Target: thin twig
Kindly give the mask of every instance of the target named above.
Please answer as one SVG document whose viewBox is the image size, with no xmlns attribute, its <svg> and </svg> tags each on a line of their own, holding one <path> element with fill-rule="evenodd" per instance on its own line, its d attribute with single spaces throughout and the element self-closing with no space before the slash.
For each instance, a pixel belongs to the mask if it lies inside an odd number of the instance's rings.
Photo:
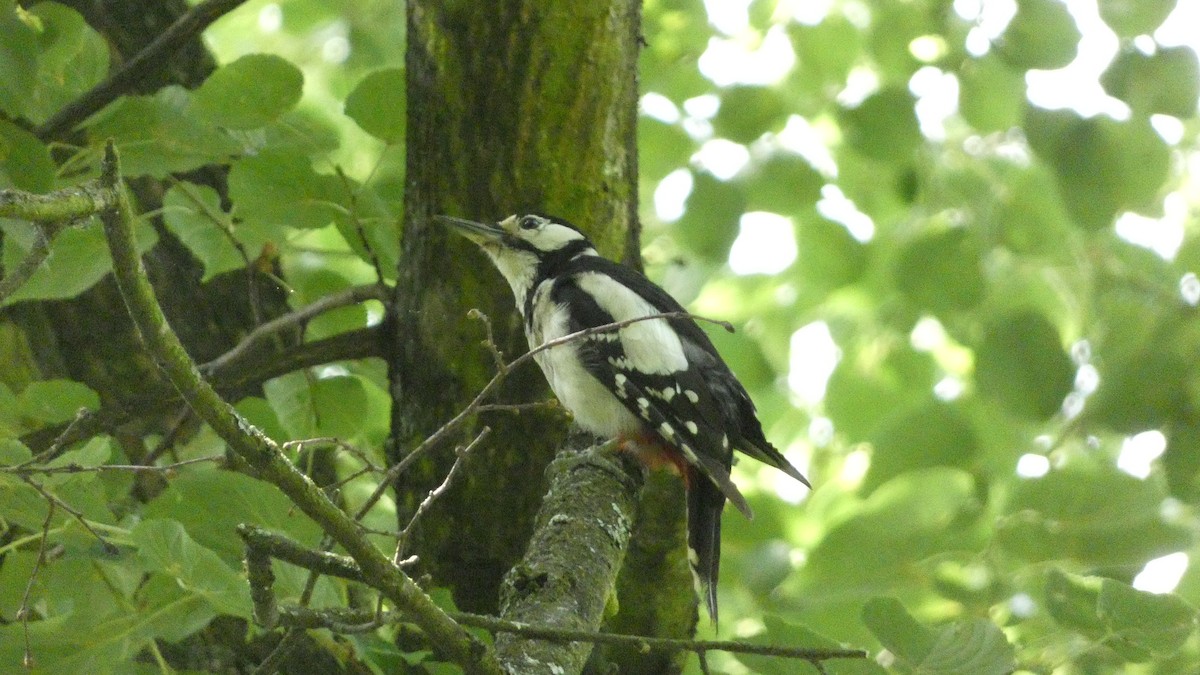
<svg viewBox="0 0 1200 675">
<path fill-rule="evenodd" d="M 467 446 L 459 451 L 453 464 L 443 480 L 437 487 L 430 491 L 418 506 L 408 523 L 399 534 L 395 551 L 393 555 L 393 563 L 398 565 L 400 560 L 404 558 L 405 550 L 412 530 L 416 524 L 438 498 L 447 491 L 471 452 L 490 435 L 491 429 L 485 426 Z"/>
<path fill-rule="evenodd" d="M 379 284 L 370 284 L 349 288 L 337 293 L 324 296 L 301 308 L 260 325 L 247 335 L 239 344 L 215 359 L 200 366 L 201 372 L 210 375 L 238 358 L 261 340 L 289 328 L 301 325 L 314 317 L 331 310 L 373 299 L 381 301 L 386 301 L 386 287 Z"/>
<path fill-rule="evenodd" d="M 36 228 L 33 244 L 25 256 L 13 270 L 0 279 L 0 304 L 28 281 L 47 258 L 50 251 L 49 238 L 42 228 Z"/>
<path fill-rule="evenodd" d="M 95 538 L 108 555 L 115 555 L 120 551 L 117 547 L 109 542 L 100 534 L 96 531 L 81 512 L 75 509 L 58 497 L 44 489 L 40 484 L 26 476 L 20 475 L 21 479 L 40 493 L 47 502 L 60 508 L 74 518 Z"/>
<path fill-rule="evenodd" d="M 153 472 L 168 473 L 183 467 L 204 462 L 219 462 L 225 459 L 224 454 L 206 456 L 184 460 L 170 464 L 157 466 L 151 465 L 123 465 L 109 464 L 92 467 L 87 467 L 74 463 L 57 466 L 24 465 L 9 467 L 0 465 L 0 473 L 7 473 L 25 476 L 32 475 L 72 474 L 94 472 Z"/>
<path fill-rule="evenodd" d="M 65 106 L 35 131 L 35 135 L 45 142 L 70 130 L 79 123 L 130 90 L 135 83 L 164 67 L 171 55 L 188 41 L 196 37 L 219 18 L 242 4 L 246 0 L 207 0 L 188 11 L 107 79 Z"/>
<path fill-rule="evenodd" d="M 48 505 L 48 511 L 43 525 L 39 542 L 38 554 L 26 585 L 17 615 L 21 619 L 24 636 L 24 666 L 28 669 L 34 667 L 34 660 L 31 649 L 29 634 L 29 600 L 33 586 L 41 568 L 45 563 L 49 532 L 56 506 L 55 502 L 51 501 Z"/>
<path fill-rule="evenodd" d="M 95 413 L 88 408 L 80 408 L 75 415 L 61 433 L 57 436 L 52 444 L 42 452 L 18 466 L 18 468 L 26 465 L 37 464 L 43 464 L 53 460 L 65 451 L 74 441 L 68 442 L 69 437 L 77 427 L 90 418 L 94 417 Z"/>
</svg>

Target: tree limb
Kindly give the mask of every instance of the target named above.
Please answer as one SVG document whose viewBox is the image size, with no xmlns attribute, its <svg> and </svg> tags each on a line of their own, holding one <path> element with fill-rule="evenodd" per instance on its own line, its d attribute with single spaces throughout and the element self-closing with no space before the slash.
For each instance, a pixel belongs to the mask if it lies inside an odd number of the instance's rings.
<svg viewBox="0 0 1200 675">
<path fill-rule="evenodd" d="M 238 415 L 203 377 L 166 321 L 144 269 L 134 239 L 131 209 L 120 182 L 119 167 L 114 144 L 108 143 L 102 174 L 106 187 L 118 192 L 116 207 L 102 215 L 118 286 L 145 345 L 189 406 L 229 445 L 230 449 L 252 466 L 263 479 L 274 484 L 354 558 L 360 568 L 380 591 L 426 633 L 440 650 L 470 673 L 503 673 L 492 653 L 437 607 L 427 595 L 364 535 L 358 523 L 331 501 L 326 493 L 290 463 L 275 443 Z"/>
<path fill-rule="evenodd" d="M 572 630 L 595 632 L 604 618 L 631 534 L 641 480 L 640 468 L 616 452 L 611 444 L 577 450 L 570 441 L 549 467 L 550 486 L 536 520 L 536 529 L 523 559 L 507 574 L 501 588 L 501 617 L 514 622 L 557 626 Z M 496 639 L 496 656 L 509 671 L 527 673 L 581 673 L 593 646 L 586 642 L 567 643 L 525 639 L 519 635 L 506 634 Z"/>
</svg>

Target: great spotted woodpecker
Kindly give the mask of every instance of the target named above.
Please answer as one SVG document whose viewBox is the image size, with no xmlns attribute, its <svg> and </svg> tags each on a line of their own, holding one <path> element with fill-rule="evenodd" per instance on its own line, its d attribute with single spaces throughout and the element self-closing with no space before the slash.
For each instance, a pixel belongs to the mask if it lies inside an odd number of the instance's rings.
<svg viewBox="0 0 1200 675">
<path fill-rule="evenodd" d="M 688 485 L 689 542 L 711 620 L 716 621 L 720 541 L 720 516 L 727 498 L 748 518 L 752 516 L 748 503 L 729 477 L 734 449 L 779 469 L 807 486 L 809 482 L 765 437 L 753 403 L 710 340 L 691 318 L 655 318 L 597 332 L 534 355 L 556 396 L 581 427 L 598 436 L 616 439 L 645 457 L 664 450 Z M 669 294 L 635 270 L 603 258 L 577 228 L 564 220 L 540 215 L 514 215 L 492 225 L 443 216 L 437 219 L 481 247 L 511 286 L 531 348 L 585 329 L 647 316 L 685 312 Z"/>
</svg>

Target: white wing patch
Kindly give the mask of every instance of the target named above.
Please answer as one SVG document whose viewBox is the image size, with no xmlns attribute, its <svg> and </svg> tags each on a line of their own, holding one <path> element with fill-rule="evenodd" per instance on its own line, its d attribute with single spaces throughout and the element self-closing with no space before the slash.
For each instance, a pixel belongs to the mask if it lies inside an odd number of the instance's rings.
<svg viewBox="0 0 1200 675">
<path fill-rule="evenodd" d="M 633 323 L 618 330 L 618 334 L 626 357 L 620 364 L 613 363 L 614 367 L 652 374 L 669 374 L 687 369 L 688 365 L 680 339 L 663 318 Z M 658 314 L 659 310 L 628 288 L 599 273 L 584 273 L 577 276 L 578 286 L 595 299 L 598 305 L 616 321 L 621 321 Z"/>
</svg>

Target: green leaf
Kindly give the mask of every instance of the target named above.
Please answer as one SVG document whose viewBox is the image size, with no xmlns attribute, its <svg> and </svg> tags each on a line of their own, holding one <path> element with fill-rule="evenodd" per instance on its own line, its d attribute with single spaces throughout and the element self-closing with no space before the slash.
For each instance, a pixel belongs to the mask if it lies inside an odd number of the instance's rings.
<svg viewBox="0 0 1200 675">
<path fill-rule="evenodd" d="M 1115 216 L 1122 210 L 1143 208 L 1154 203 L 1169 173 L 1170 153 L 1165 143 L 1143 118 L 1121 123 L 1103 115 L 1085 119 L 1070 111 L 1047 111 L 1031 107 L 1026 114 L 1026 131 L 1031 148 L 1056 171 L 1060 193 L 1077 225 L 1090 230 L 1110 227 Z"/>
<path fill-rule="evenodd" d="M 982 344 L 977 348 L 974 379 L 980 394 L 994 400 L 1013 414 L 1038 420 L 1049 418 L 1060 410 L 1064 399 L 1073 388 L 1075 368 L 1064 349 L 1058 331 L 1042 314 L 1031 311 L 990 318 L 985 328 Z"/>
<path fill-rule="evenodd" d="M 1021 72 L 1013 70 L 992 53 L 981 58 L 966 60 L 958 73 L 959 86 L 959 112 L 974 128 L 982 132 L 1004 131 L 1020 124 L 1024 110 L 1026 85 Z"/>
<path fill-rule="evenodd" d="M 796 228 L 798 256 L 794 267 L 803 281 L 804 288 L 832 290 L 857 282 L 866 271 L 868 260 L 867 247 L 853 237 L 844 225 L 815 214 L 808 213 L 800 218 Z"/>
<path fill-rule="evenodd" d="M 720 106 L 716 115 L 712 122 L 714 131 L 717 136 L 727 138 L 737 143 L 748 144 L 766 133 L 780 131 L 787 119 L 788 111 L 785 101 L 777 90 L 769 87 L 742 85 L 737 85 L 720 92 Z"/>
<path fill-rule="evenodd" d="M 354 376 L 338 376 L 311 381 L 303 373 L 294 373 L 269 380 L 264 386 L 265 394 L 281 423 L 293 439 L 317 437 L 335 437 L 348 440 L 355 437 L 363 426 L 362 414 L 368 404 L 362 381 Z"/>
<path fill-rule="evenodd" d="M 244 553 L 244 545 L 236 533 L 236 525 L 246 522 L 283 533 L 305 546 L 315 546 L 321 533 L 317 525 L 295 509 L 295 505 L 272 485 L 238 473 L 211 469 L 184 472 L 172 480 L 166 490 L 146 506 L 143 517 L 176 520 L 183 524 L 190 536 L 200 545 L 217 553 L 230 565 L 238 564 Z"/>
<path fill-rule="evenodd" d="M 1129 661 L 1144 661 L 1155 657 L 1169 656 L 1179 651 L 1195 632 L 1197 615 L 1195 608 L 1175 594 L 1155 594 L 1138 590 L 1124 583 L 1107 578 L 1102 580 L 1096 606 L 1099 616 L 1112 635 L 1107 644 Z"/>
<path fill-rule="evenodd" d="M 1006 62 L 1018 70 L 1039 69 L 1054 69 L 1064 67 L 1074 60 L 1081 34 L 1065 4 L 1060 0 L 1018 0 L 1018 11 L 996 43 L 996 53 Z"/>
<path fill-rule="evenodd" d="M 248 586 L 242 575 L 227 566 L 216 553 L 196 543 L 179 522 L 171 520 L 146 520 L 135 526 L 129 536 L 138 546 L 138 556 L 147 571 L 163 573 L 175 579 L 184 590 L 200 595 L 219 612 L 251 619 L 251 605 Z"/>
<path fill-rule="evenodd" d="M 231 240 L 231 235 L 240 243 L 251 263 L 258 258 L 268 243 L 284 242 L 287 233 L 284 227 L 256 220 L 233 223 L 227 214 L 221 210 L 219 195 L 210 187 L 181 181 L 169 189 L 163 199 L 163 218 L 168 227 L 201 262 L 206 270 L 201 281 L 206 281 L 217 275 L 246 266 L 246 261 Z"/>
<path fill-rule="evenodd" d="M 111 270 L 111 260 L 103 231 L 97 222 L 93 221 L 86 225 L 70 227 L 60 232 L 51 242 L 49 255 L 32 276 L 3 303 L 10 304 L 24 300 L 50 300 L 72 298 L 91 287 Z M 14 269 L 28 253 L 37 234 L 31 225 L 15 221 L 0 221 L 0 228 L 4 234 L 4 269 Z M 146 252 L 158 241 L 153 229 L 143 221 L 138 221 L 135 229 L 140 251 Z"/>
<path fill-rule="evenodd" d="M 840 109 L 839 119 L 847 145 L 869 158 L 895 164 L 907 164 L 913 161 L 915 152 L 922 139 L 914 108 L 915 99 L 906 88 L 889 87 L 872 94 L 856 107 Z"/>
<path fill-rule="evenodd" d="M 895 267 L 896 285 L 900 292 L 919 308 L 941 315 L 975 306 L 982 298 L 985 288 L 985 283 L 980 265 L 978 243 L 966 228 L 955 228 L 923 235 L 911 242 L 900 252 Z"/>
<path fill-rule="evenodd" d="M 401 68 L 392 68 L 373 72 L 361 81 L 346 99 L 345 114 L 356 122 L 364 131 L 389 144 L 398 144 L 404 142 L 407 120 L 406 93 L 407 83 L 405 70 Z"/>
<path fill-rule="evenodd" d="M 644 116 L 638 118 L 638 163 L 639 179 L 657 182 L 676 169 L 687 166 L 690 158 L 697 148 L 696 143 L 679 124 L 670 124 Z"/>
<path fill-rule="evenodd" d="M 80 409 L 98 410 L 100 406 L 99 396 L 92 389 L 81 383 L 70 380 L 58 379 L 32 382 L 20 393 L 19 400 L 21 415 L 46 425 L 67 422 L 74 418 Z"/>
<path fill-rule="evenodd" d="M 1176 7 L 1178 0 L 1099 0 L 1098 7 L 1101 18 L 1121 37 L 1132 37 L 1152 33 Z"/>
<path fill-rule="evenodd" d="M 36 85 L 26 101 L 26 117 L 38 123 L 44 122 L 59 110 L 105 79 L 109 64 L 109 48 L 104 38 L 89 26 L 81 14 L 75 10 L 57 2 L 43 2 L 32 6 L 29 11 L 42 25 L 38 40 L 40 52 Z"/>
<path fill-rule="evenodd" d="M 340 181 L 334 176 L 315 173 L 308 157 L 292 152 L 282 153 L 266 151 L 256 156 L 247 157 L 234 161 L 229 176 L 230 196 L 235 205 L 235 215 L 249 222 L 256 222 L 255 227 L 280 226 L 301 229 L 319 228 L 330 224 L 341 211 L 340 205 L 345 195 Z"/>
<path fill-rule="evenodd" d="M 788 621 L 778 616 L 767 614 L 761 618 L 766 629 L 752 637 L 746 642 L 757 645 L 785 645 L 792 647 L 819 650 L 844 649 L 846 645 L 817 632 L 806 626 Z M 813 668 L 806 669 L 797 662 L 775 656 L 747 654 L 736 654 L 736 659 L 758 675 L 793 675 L 797 673 L 818 673 Z M 871 659 L 835 659 L 822 662 L 823 672 L 829 675 L 883 675 L 886 671 Z"/>
<path fill-rule="evenodd" d="M 261 127 L 277 119 L 296 105 L 302 95 L 304 79 L 299 69 L 287 60 L 272 54 L 248 54 L 214 71 L 193 94 L 194 109 L 200 116 L 217 125 L 233 129 L 251 129 Z"/>
<path fill-rule="evenodd" d="M 122 161 L 122 170 L 128 178 L 144 175 L 162 178 L 171 173 L 188 171 L 210 163 L 222 163 L 241 149 L 227 134 L 189 112 L 190 94 L 179 86 L 161 88 L 154 96 L 132 96 L 119 99 L 92 118 L 86 126 L 93 144 L 102 144 L 108 138 L 115 139 Z"/>
<path fill-rule="evenodd" d="M 1174 47 L 1161 47 L 1151 56 L 1134 49 L 1126 49 L 1116 57 L 1101 77 L 1101 84 L 1109 94 L 1125 101 L 1137 113 L 1145 115 L 1160 113 L 1186 119 L 1197 114 L 1197 103 L 1200 98 L 1200 62 L 1195 51 L 1187 46 Z"/>
<path fill-rule="evenodd" d="M 30 192 L 41 193 L 50 191 L 53 187 L 56 168 L 46 145 L 30 133 L 4 120 L 0 120 L 0 185 L 7 185 Z"/>
</svg>

